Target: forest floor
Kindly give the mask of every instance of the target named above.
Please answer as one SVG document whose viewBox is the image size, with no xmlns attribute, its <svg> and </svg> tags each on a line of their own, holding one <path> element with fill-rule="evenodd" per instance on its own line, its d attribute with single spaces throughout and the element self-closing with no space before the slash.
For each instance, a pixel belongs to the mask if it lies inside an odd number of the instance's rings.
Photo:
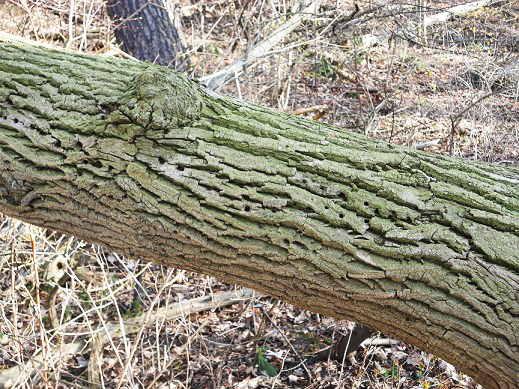
<svg viewBox="0 0 519 389">
<path fill-rule="evenodd" d="M 124 258 L 72 238 L 0 215 L 0 387 L 23 388 L 290 388 L 475 388 L 479 385 L 444 360 L 382 334 L 375 334 L 354 355 L 338 361 L 318 357 L 318 352 L 330 347 L 352 327 L 352 323 L 324 317 L 249 291 L 241 298 L 240 288 L 209 277 L 141 262 L 135 258 Z M 408 31 L 419 31 L 423 19 L 462 2 L 442 0 L 419 13 L 415 3 L 404 4 L 393 1 L 356 1 L 360 11 L 382 6 L 353 20 L 353 1 L 329 1 L 260 59 L 252 62 L 218 91 L 250 102 L 309 117 L 393 143 L 449 155 L 493 163 L 519 165 L 519 1 L 499 1 L 426 29 L 427 33 L 409 36 Z M 296 1 L 181 1 L 177 10 L 195 77 L 206 78 L 249 52 L 296 11 Z M 30 39 L 99 55 L 125 56 L 113 37 L 114 23 L 107 16 L 103 0 L 0 0 L 0 30 Z M 182 301 L 182 309 L 168 317 L 157 313 L 158 307 L 179 307 Z M 152 319 L 149 325 L 140 324 L 144 318 Z M 110 336 L 101 335 L 111 328 Z"/>
</svg>

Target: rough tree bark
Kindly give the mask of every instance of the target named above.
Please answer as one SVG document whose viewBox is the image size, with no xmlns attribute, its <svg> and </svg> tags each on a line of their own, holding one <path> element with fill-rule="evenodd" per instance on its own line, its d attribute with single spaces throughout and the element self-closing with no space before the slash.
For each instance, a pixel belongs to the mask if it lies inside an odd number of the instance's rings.
<svg viewBox="0 0 519 389">
<path fill-rule="evenodd" d="M 150 64 L 95 57 L 13 43 L 4 37 L 0 44 L 0 209 L 6 214 L 94 242 L 118 252 L 193 271 L 200 272 L 252 288 L 310 310 L 332 316 L 354 320 L 414 344 L 449 361 L 488 388 L 517 388 L 519 377 L 519 169 L 481 164 L 397 147 L 336 128 L 217 95 L 171 70 Z"/>
<path fill-rule="evenodd" d="M 167 66 L 182 72 L 191 72 L 189 57 L 185 54 L 185 50 L 174 22 L 174 17 L 171 10 L 166 9 L 167 1 L 157 0 L 108 0 L 107 5 L 108 14 L 114 21 L 116 25 L 114 32 L 118 42 L 122 44 L 125 52 L 140 60 Z"/>
</svg>

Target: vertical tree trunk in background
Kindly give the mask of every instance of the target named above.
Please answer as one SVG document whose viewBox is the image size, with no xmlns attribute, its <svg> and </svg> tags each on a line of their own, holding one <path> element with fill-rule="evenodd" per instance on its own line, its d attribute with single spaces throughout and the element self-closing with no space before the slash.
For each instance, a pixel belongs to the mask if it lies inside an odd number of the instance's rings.
<svg viewBox="0 0 519 389">
<path fill-rule="evenodd" d="M 8 215 L 101 244 L 111 250 L 190 271 L 200 272 L 255 289 L 314 312 L 353 320 L 413 344 L 454 364 L 489 389 L 517 389 L 519 380 L 519 170 L 406 149 L 332 127 L 221 96 L 166 68 L 146 63 L 77 54 L 11 42 L 0 34 L 0 210 Z"/>
<path fill-rule="evenodd" d="M 190 62 L 174 22 L 174 16 L 166 8 L 165 0 L 108 0 L 107 5 L 108 14 L 113 19 L 115 26 L 115 36 L 125 52 L 140 60 L 154 63 L 172 68 L 182 72 L 190 72 Z"/>
</svg>

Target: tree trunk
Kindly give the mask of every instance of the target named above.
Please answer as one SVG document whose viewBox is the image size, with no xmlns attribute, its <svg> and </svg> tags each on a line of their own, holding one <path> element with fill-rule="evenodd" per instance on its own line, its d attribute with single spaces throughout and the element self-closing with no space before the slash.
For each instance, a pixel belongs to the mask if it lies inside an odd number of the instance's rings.
<svg viewBox="0 0 519 389">
<path fill-rule="evenodd" d="M 0 207 L 5 214 L 97 243 L 115 251 L 191 271 L 200 272 L 255 289 L 314 312 L 353 320 L 412 343 L 445 359 L 489 388 L 517 388 L 519 377 L 519 169 L 487 165 L 407 149 L 377 141 L 344 130 L 217 95 L 169 69 L 152 65 L 46 49 L 0 39 Z"/>
<path fill-rule="evenodd" d="M 183 46 L 174 22 L 174 16 L 165 7 L 166 2 L 159 0 L 148 1 L 144 0 L 108 0 L 107 9 L 109 16 L 113 19 L 116 26 L 114 31 L 116 38 L 126 52 L 139 60 L 151 62 L 169 67 L 182 72 L 190 72 L 190 62 Z"/>
</svg>

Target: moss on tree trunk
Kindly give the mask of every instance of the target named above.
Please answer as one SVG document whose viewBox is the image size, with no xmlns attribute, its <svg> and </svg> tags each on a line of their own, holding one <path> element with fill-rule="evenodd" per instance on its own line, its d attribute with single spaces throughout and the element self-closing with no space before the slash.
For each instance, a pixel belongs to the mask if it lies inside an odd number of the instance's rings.
<svg viewBox="0 0 519 389">
<path fill-rule="evenodd" d="M 0 38 L 0 208 L 4 213 L 38 225 L 65 232 L 125 254 L 213 276 L 253 288 L 312 311 L 359 322 L 412 343 L 451 362 L 488 388 L 518 388 L 519 374 L 519 170 L 475 163 L 407 149 L 368 139 L 357 134 L 217 95 L 171 70 L 157 66 L 41 48 Z"/>
</svg>

